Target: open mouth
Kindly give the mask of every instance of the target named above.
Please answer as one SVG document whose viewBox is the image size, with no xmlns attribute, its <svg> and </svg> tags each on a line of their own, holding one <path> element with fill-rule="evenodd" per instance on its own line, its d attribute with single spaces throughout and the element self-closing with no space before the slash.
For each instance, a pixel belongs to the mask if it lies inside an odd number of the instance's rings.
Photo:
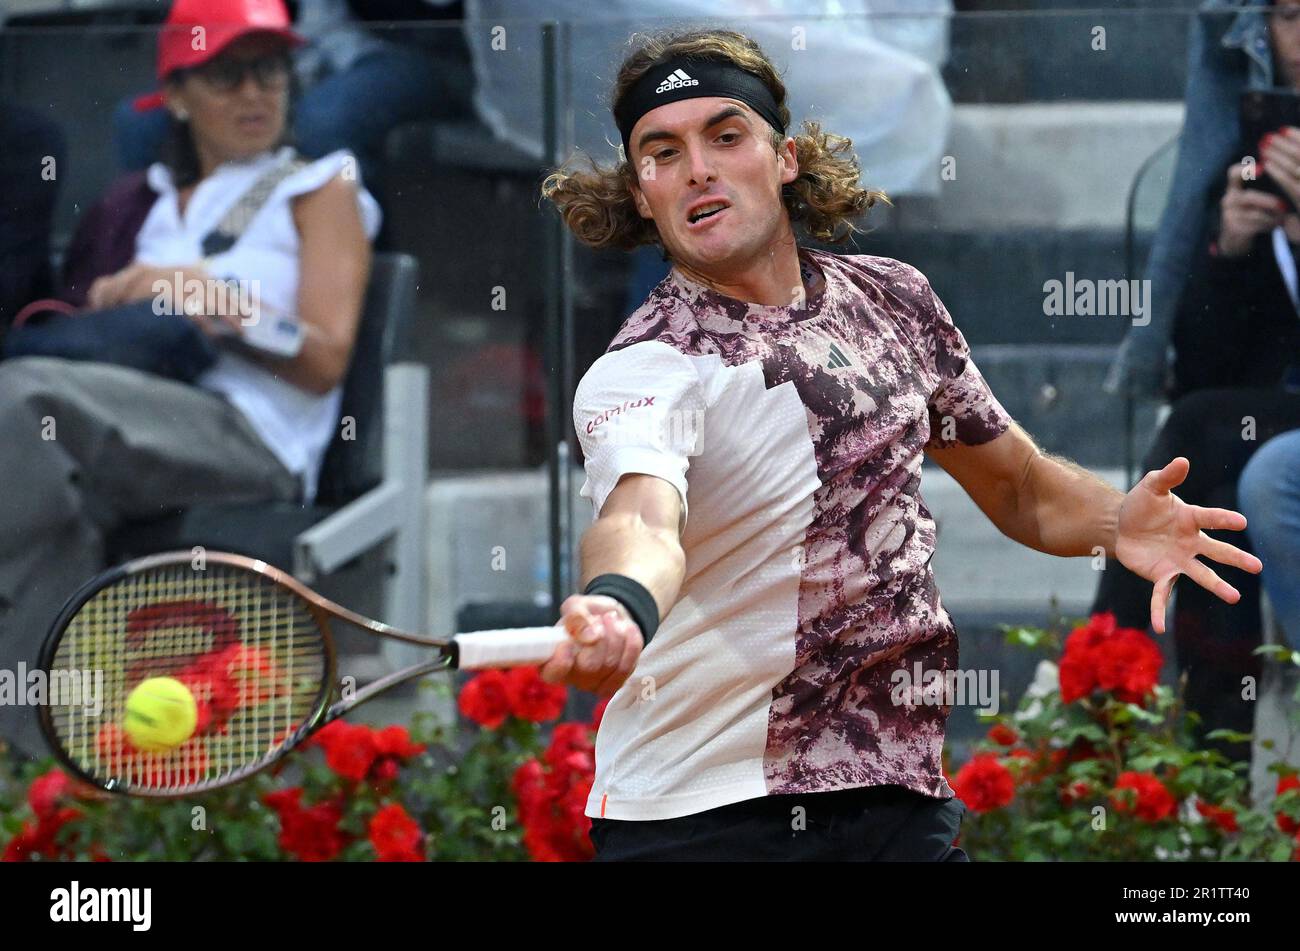
<svg viewBox="0 0 1300 951">
<path fill-rule="evenodd" d="M 729 207 L 725 202 L 714 202 L 700 207 L 688 215 L 688 219 L 689 223 L 693 224 L 713 216 Z"/>
</svg>

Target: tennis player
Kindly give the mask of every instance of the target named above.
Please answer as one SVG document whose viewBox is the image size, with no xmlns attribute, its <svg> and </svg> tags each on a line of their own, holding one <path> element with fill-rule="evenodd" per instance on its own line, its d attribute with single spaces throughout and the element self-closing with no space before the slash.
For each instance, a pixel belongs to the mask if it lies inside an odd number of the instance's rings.
<svg viewBox="0 0 1300 951">
<path fill-rule="evenodd" d="M 955 841 L 963 813 L 940 763 L 951 694 L 898 689 L 899 673 L 956 671 L 958 641 L 930 570 L 936 527 L 919 494 L 923 453 L 949 472 L 1004 534 L 1034 549 L 1067 557 L 1103 551 L 1154 583 L 1151 622 L 1160 631 L 1173 581 L 1183 574 L 1232 604 L 1240 595 L 1196 555 L 1258 573 L 1259 559 L 1202 531 L 1246 527 L 1240 513 L 1185 505 L 1171 491 L 1187 476 L 1189 461 L 1178 457 L 1124 495 L 1074 464 L 1042 454 L 989 390 L 948 312 L 916 268 L 887 258 L 826 253 L 799 246 L 794 226 L 822 241 L 844 238 L 879 194 L 862 189 L 850 143 L 809 124 L 792 136 L 783 83 L 755 42 L 730 31 L 699 31 L 652 37 L 625 60 L 614 83 L 613 108 L 626 159 L 616 170 L 556 171 L 543 187 L 577 237 L 595 248 L 661 244 L 673 269 L 625 323 L 577 388 L 573 417 L 587 462 L 584 488 L 598 516 L 582 540 L 584 594 L 565 600 L 561 615 L 572 636 L 543 668 L 543 677 L 611 696 L 597 736 L 595 777 L 587 807 L 598 859 L 965 860 Z"/>
</svg>

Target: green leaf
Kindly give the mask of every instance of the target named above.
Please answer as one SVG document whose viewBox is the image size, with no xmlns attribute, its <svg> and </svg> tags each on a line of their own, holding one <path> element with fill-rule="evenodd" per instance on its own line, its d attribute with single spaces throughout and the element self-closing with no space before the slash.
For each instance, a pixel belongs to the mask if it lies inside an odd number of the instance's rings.
<svg viewBox="0 0 1300 951">
<path fill-rule="evenodd" d="M 1205 738 L 1208 740 L 1224 740 L 1230 743 L 1239 743 L 1250 742 L 1254 734 L 1238 732 L 1228 729 L 1215 729 L 1206 733 Z"/>
</svg>

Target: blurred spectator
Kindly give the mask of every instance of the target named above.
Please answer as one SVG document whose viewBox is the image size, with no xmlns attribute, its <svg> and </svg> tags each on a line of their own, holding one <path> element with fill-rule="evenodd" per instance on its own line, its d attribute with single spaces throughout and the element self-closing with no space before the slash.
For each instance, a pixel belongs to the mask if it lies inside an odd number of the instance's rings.
<svg viewBox="0 0 1300 951">
<path fill-rule="evenodd" d="M 309 41 L 294 53 L 295 78 L 301 91 L 295 101 L 292 123 L 295 147 L 304 155 L 316 158 L 344 148 L 358 156 L 365 179 L 375 184 L 382 174 L 382 150 L 387 132 L 408 121 L 451 117 L 469 114 L 473 80 L 468 51 L 461 30 L 429 24 L 376 35 L 366 28 L 365 22 L 446 20 L 460 16 L 461 0 L 382 0 L 350 3 L 346 0 L 298 0 L 295 30 Z M 156 94 L 119 103 L 114 116 L 115 144 L 119 166 L 124 171 L 143 169 L 158 158 L 167 122 Z M 168 19 L 190 15 L 189 7 L 210 12 L 221 3 L 210 0 L 179 0 Z"/>
<path fill-rule="evenodd" d="M 1255 453 L 1243 472 L 1239 485 L 1240 506 L 1249 521 L 1248 534 L 1264 566 L 1261 579 L 1270 601 L 1274 615 L 1291 650 L 1300 650 L 1300 430 L 1294 430 L 1270 440 Z"/>
<path fill-rule="evenodd" d="M 1196 219 L 1204 222 L 1197 245 L 1187 259 L 1188 276 L 1180 295 L 1171 335 L 1177 353 L 1172 366 L 1171 411 L 1145 460 L 1144 469 L 1158 468 L 1179 454 L 1192 460 L 1191 473 L 1177 494 L 1190 504 L 1238 509 L 1237 481 L 1255 449 L 1273 436 L 1300 426 L 1300 331 L 1294 263 L 1300 240 L 1300 217 L 1278 197 L 1242 187 L 1243 169 L 1231 160 L 1249 155 L 1260 156 L 1263 174 L 1273 177 L 1300 207 L 1300 130 L 1291 130 L 1295 140 L 1271 143 L 1261 155 L 1257 142 L 1241 142 L 1236 112 L 1218 117 L 1234 144 L 1204 194 Z M 1222 728 L 1251 732 L 1254 705 L 1241 697 L 1244 676 L 1259 677 L 1261 660 L 1251 653 L 1261 640 L 1258 578 L 1238 569 L 1223 568 L 1218 573 L 1242 594 L 1239 604 L 1228 606 L 1192 583 L 1178 585 L 1172 622 L 1179 670 L 1187 675 L 1187 706 L 1203 716 L 1203 731 Z M 1268 18 L 1257 12 L 1239 16 L 1231 34 L 1244 40 L 1259 28 L 1272 45 L 1272 69 L 1287 86 L 1300 90 L 1300 0 L 1283 0 Z M 1093 611 L 1113 611 L 1122 625 L 1145 627 L 1149 616 L 1150 585 L 1112 560 L 1102 575 Z M 1184 151 L 1196 140 L 1193 118 L 1200 104 L 1189 101 Z M 1202 76 L 1189 80 L 1189 96 L 1201 88 Z M 1224 747 L 1225 752 L 1245 757 L 1244 746 Z"/>
<path fill-rule="evenodd" d="M 341 392 L 361 310 L 379 208 L 353 178 L 353 156 L 340 151 L 307 164 L 282 145 L 289 109 L 290 46 L 298 42 L 280 0 L 233 0 L 190 8 L 193 19 L 160 37 L 159 71 L 171 124 L 165 161 L 114 186 L 107 204 L 84 220 L 66 265 L 73 286 L 66 296 L 99 309 L 154 303 L 158 283 L 195 282 L 196 297 L 185 287 L 181 313 L 162 313 L 151 320 L 193 321 L 222 342 L 216 362 L 192 386 L 109 363 L 27 356 L 0 362 L 0 556 L 0 668 L 34 667 L 39 645 L 61 603 L 103 565 L 105 537 L 125 520 L 149 519 L 201 502 L 295 501 L 312 498 L 323 454 L 338 427 Z M 0 735 L 27 753 L 42 747 L 32 706 L 0 706 Z M 296 355 L 273 356 L 255 348 L 252 327 L 292 322 L 302 342 Z M 243 307 L 216 309 L 209 294 L 228 281 L 249 292 L 260 321 L 245 325 Z M 263 197 L 236 236 L 224 231 L 227 213 L 256 189 Z M 191 46 L 190 26 L 206 29 L 204 48 Z M 95 312 L 75 319 L 93 323 Z"/>
<path fill-rule="evenodd" d="M 1283 82 L 1270 50 L 1268 13 L 1272 0 L 1206 0 L 1191 19 L 1184 121 L 1168 198 L 1146 265 L 1145 277 L 1151 281 L 1151 320 L 1145 327 L 1130 327 L 1106 382 L 1108 391 L 1128 390 L 1138 396 L 1157 397 L 1165 395 L 1169 349 L 1176 314 L 1185 284 L 1194 273 L 1194 261 L 1214 205 L 1206 200 L 1211 190 L 1223 184 L 1225 168 L 1240 156 L 1238 114 L 1240 94 L 1247 89 L 1266 89 Z"/>
<path fill-rule="evenodd" d="M 66 152 L 65 138 L 57 124 L 33 110 L 18 104 L 0 101 L 0 217 L 0 340 L 20 308 L 32 299 L 45 296 L 50 290 L 50 240 L 53 214 Z"/>
</svg>

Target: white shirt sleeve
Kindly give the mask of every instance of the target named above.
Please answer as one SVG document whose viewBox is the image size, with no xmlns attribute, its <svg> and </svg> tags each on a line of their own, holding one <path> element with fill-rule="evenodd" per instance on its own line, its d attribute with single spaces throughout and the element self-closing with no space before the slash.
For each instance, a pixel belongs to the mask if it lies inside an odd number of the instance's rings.
<svg viewBox="0 0 1300 951">
<path fill-rule="evenodd" d="M 580 382 L 575 393 L 574 423 L 585 458 L 586 479 L 579 494 L 592 500 L 596 518 L 622 475 L 633 473 L 653 475 L 670 483 L 678 491 L 682 506 L 682 529 L 687 521 L 687 473 L 690 457 L 700 451 L 705 404 L 701 380 L 691 359 L 667 344 L 657 341 L 643 341 L 599 357 Z"/>
</svg>

